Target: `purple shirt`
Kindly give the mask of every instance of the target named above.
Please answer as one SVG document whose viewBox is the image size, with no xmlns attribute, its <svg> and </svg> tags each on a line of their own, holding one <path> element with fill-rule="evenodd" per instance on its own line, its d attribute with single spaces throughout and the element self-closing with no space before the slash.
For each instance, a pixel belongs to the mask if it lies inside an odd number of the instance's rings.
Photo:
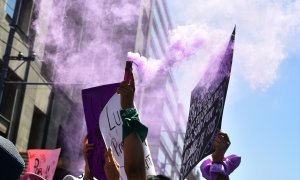
<svg viewBox="0 0 300 180">
<path fill-rule="evenodd" d="M 239 165 L 241 161 L 241 157 L 239 156 L 233 155 L 229 155 L 231 156 L 227 156 L 222 162 L 223 163 L 212 163 L 211 159 L 208 159 L 206 160 L 202 163 L 200 168 L 202 173 L 202 176 L 208 180 L 215 180 L 217 176 L 217 174 L 222 174 L 226 176 L 229 176 Z"/>
</svg>

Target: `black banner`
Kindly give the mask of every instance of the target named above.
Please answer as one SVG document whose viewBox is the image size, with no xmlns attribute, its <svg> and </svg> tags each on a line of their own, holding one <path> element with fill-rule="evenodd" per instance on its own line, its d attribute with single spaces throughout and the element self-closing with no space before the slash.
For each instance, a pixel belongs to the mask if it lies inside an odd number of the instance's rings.
<svg viewBox="0 0 300 180">
<path fill-rule="evenodd" d="M 182 157 L 181 174 L 181 179 L 184 179 L 193 168 L 204 158 L 213 152 L 212 147 L 213 135 L 221 129 L 221 125 L 224 106 L 229 82 L 232 62 L 235 33 L 235 27 L 225 52 L 217 62 L 216 67 L 209 67 L 209 68 L 192 92 L 189 115 L 185 137 Z"/>
</svg>

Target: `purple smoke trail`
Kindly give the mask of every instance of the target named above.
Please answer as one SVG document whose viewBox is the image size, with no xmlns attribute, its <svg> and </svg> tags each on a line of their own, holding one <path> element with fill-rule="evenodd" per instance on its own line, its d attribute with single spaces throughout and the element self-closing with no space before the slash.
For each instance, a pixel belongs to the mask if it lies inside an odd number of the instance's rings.
<svg viewBox="0 0 300 180">
<path fill-rule="evenodd" d="M 178 64 L 182 63 L 197 53 L 200 48 L 204 46 L 204 38 L 201 37 L 201 35 L 189 26 L 182 26 L 170 32 L 169 37 L 170 44 L 168 47 L 167 52 L 164 58 L 159 60 L 150 58 L 148 60 L 146 57 L 142 56 L 138 53 L 128 52 L 127 56 L 129 60 L 133 62 L 138 66 L 138 70 L 142 78 L 143 84 L 148 84 L 155 80 L 156 75 L 163 75 L 170 71 L 172 67 Z"/>
<path fill-rule="evenodd" d="M 45 10 L 41 9 L 39 18 L 33 23 L 37 32 L 37 41 L 46 45 L 45 52 L 36 50 L 40 57 L 43 57 L 44 61 L 52 69 L 48 69 L 49 78 L 54 82 L 56 88 L 62 89 L 72 103 L 69 117 L 66 117 L 67 121 L 63 122 L 60 134 L 60 143 L 64 149 L 63 153 L 71 163 L 66 168 L 71 171 L 79 173 L 79 169 L 83 170 L 81 152 L 84 135 L 86 131 L 81 100 L 81 89 L 93 86 L 118 82 L 122 80 L 123 73 L 125 64 L 123 60 L 127 52 L 134 49 L 136 31 L 138 15 L 139 2 L 130 0 L 120 0 L 114 1 L 106 0 L 102 1 L 96 0 L 54 0 L 52 5 L 49 1 L 41 1 L 42 4 L 46 4 L 47 7 L 52 6 L 50 14 L 48 9 Z M 47 31 L 47 36 L 46 36 L 44 24 L 48 22 Z"/>
<path fill-rule="evenodd" d="M 126 44 L 134 44 L 135 36 L 138 12 L 136 10 L 139 4 L 128 0 L 121 0 L 117 3 L 106 1 L 91 0 L 87 1 L 77 0 L 64 0 L 62 1 L 55 1 L 53 9 L 51 13 L 50 22 L 50 26 L 48 32 L 48 36 L 46 40 L 47 50 L 45 54 L 45 60 L 54 67 L 54 75 L 53 80 L 58 83 L 82 84 L 86 87 L 102 84 L 117 82 L 122 78 L 123 64 L 122 57 L 129 51 L 135 48 Z M 110 78 L 104 78 L 109 75 Z M 124 32 L 119 32 L 121 30 Z"/>
</svg>

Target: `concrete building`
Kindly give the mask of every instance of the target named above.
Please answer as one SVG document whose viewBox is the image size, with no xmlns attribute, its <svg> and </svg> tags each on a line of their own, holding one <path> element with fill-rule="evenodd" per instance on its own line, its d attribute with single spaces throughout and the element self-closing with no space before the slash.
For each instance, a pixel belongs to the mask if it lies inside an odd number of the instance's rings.
<svg viewBox="0 0 300 180">
<path fill-rule="evenodd" d="M 182 157 L 181 157 L 183 146 L 187 117 L 180 102 L 177 91 L 177 88 L 172 75 L 172 71 L 160 76 L 159 80 L 149 87 L 142 89 L 139 93 L 139 100 L 137 104 L 143 120 L 150 128 L 148 138 L 148 142 L 150 145 L 151 154 L 158 174 L 163 174 L 168 176 L 172 179 L 179 179 L 180 174 L 181 161 Z M 168 35 L 169 31 L 173 29 L 172 21 L 168 11 L 167 1 L 163 0 L 154 0 L 151 5 L 149 17 L 149 25 L 147 37 L 147 45 L 143 52 L 144 56 L 153 58 L 164 61 L 169 44 Z M 196 172 L 192 172 L 189 176 L 189 179 L 200 179 Z"/>
<path fill-rule="evenodd" d="M 39 26 L 39 34 L 41 37 L 47 35 L 49 20 L 48 18 L 53 1 L 43 1 L 25 0 L 21 1 L 9 0 L 0 1 L 0 8 L 6 11 L 0 11 L 0 63 L 2 64 L 4 55 L 8 40 L 8 35 L 10 31 L 13 15 L 16 11 L 15 7 L 16 3 L 21 2 L 19 18 L 19 22 L 16 27 L 16 32 L 13 38 L 12 50 L 10 56 L 17 56 L 21 52 L 26 57 L 32 55 L 33 50 L 36 54 L 35 61 L 29 62 L 25 62 L 21 60 L 10 60 L 9 63 L 8 75 L 6 81 L 0 112 L 0 135 L 9 139 L 14 142 L 18 150 L 25 156 L 27 149 L 54 149 L 59 147 L 58 136 L 63 123 L 68 119 L 70 113 L 72 101 L 59 89 L 54 87 L 49 83 L 49 79 L 45 73 L 44 62 L 45 43 L 41 42 L 36 39 L 36 32 L 33 26 Z M 39 17 L 39 21 L 35 20 Z"/>
<path fill-rule="evenodd" d="M 10 60 L 7 81 L 4 91 L 4 94 L 1 106 L 1 116 L 0 129 L 1 135 L 5 136 L 12 140 L 20 151 L 25 151 L 29 148 L 43 148 L 47 146 L 46 142 L 47 136 L 47 126 L 49 123 L 48 115 L 50 114 L 50 105 L 54 95 L 51 95 L 52 89 L 51 85 L 41 85 L 23 84 L 24 80 L 25 82 L 40 83 L 47 82 L 47 79 L 43 75 L 41 68 L 42 64 L 43 50 L 43 45 L 35 41 L 35 31 L 31 28 L 32 23 L 37 16 L 35 4 L 33 0 L 28 1 L 22 1 L 20 14 L 16 32 L 13 40 L 11 56 L 18 56 L 19 52 L 23 53 L 25 56 L 29 56 L 34 49 L 39 49 L 40 51 L 34 62 L 27 62 L 12 60 Z M 6 11 L 0 11 L 0 57 L 2 58 L 5 52 L 7 45 L 8 36 L 16 1 L 0 1 L 0 7 Z M 56 147 L 55 143 L 50 147 Z"/>
<path fill-rule="evenodd" d="M 148 138 L 148 142 L 150 145 L 151 154 L 158 174 L 163 174 L 168 176 L 175 180 L 179 178 L 182 158 L 181 156 L 183 148 L 184 138 L 184 134 L 186 127 L 187 117 L 180 102 L 177 91 L 177 88 L 173 78 L 172 72 L 171 71 L 163 75 L 160 75 L 160 79 L 151 86 L 141 90 L 138 103 L 138 108 L 142 116 L 143 121 L 150 127 Z M 169 31 L 173 29 L 173 24 L 169 12 L 167 3 L 169 2 L 165 0 L 154 0 L 151 5 L 149 17 L 149 25 L 147 37 L 147 46 L 143 52 L 144 56 L 164 61 L 166 58 L 166 51 L 168 50 L 169 42 L 168 36 Z M 187 178 L 190 179 L 200 179 L 199 170 L 191 172 Z"/>
</svg>

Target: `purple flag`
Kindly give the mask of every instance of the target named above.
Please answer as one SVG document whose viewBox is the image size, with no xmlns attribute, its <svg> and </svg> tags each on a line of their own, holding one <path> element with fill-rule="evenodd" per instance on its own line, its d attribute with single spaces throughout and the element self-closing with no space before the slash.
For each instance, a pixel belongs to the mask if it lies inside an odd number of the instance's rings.
<svg viewBox="0 0 300 180">
<path fill-rule="evenodd" d="M 105 180 L 107 179 L 104 172 L 104 168 L 105 160 L 104 155 L 106 147 L 105 143 L 100 131 L 99 126 L 99 121 L 100 115 L 107 103 L 116 92 L 117 88 L 119 87 L 119 83 L 111 84 L 92 88 L 88 89 L 84 89 L 82 92 L 83 103 L 85 116 L 87 127 L 88 135 L 88 139 L 89 143 L 93 143 L 95 147 L 94 146 L 94 151 L 90 151 L 88 155 L 89 164 L 91 173 L 95 177 L 99 180 Z"/>
<path fill-rule="evenodd" d="M 192 92 L 189 115 L 185 137 L 182 157 L 181 174 L 181 179 L 184 179 L 193 168 L 205 157 L 213 152 L 212 145 L 212 141 L 215 133 L 220 131 L 223 111 L 229 82 L 234 48 L 235 27 L 227 47 L 224 53 L 210 66 L 208 68 L 204 75 Z"/>
</svg>

